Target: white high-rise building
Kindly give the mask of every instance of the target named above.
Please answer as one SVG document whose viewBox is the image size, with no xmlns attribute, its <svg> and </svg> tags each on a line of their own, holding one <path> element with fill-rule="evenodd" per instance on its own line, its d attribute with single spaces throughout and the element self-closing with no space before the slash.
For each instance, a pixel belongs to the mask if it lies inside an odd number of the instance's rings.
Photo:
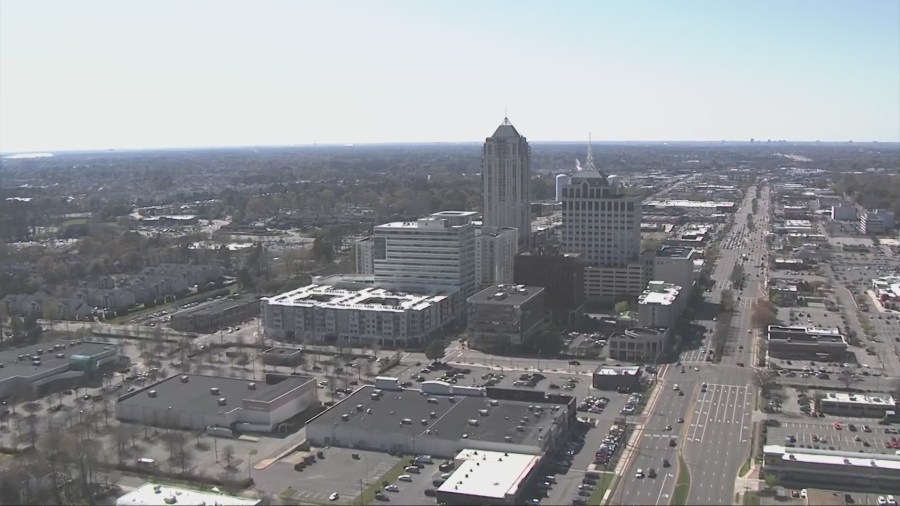
<svg viewBox="0 0 900 506">
<path fill-rule="evenodd" d="M 472 221 L 478 213 L 471 211 L 443 211 L 415 221 L 388 223 L 374 227 L 374 280 L 376 285 L 401 290 L 414 290 L 418 287 L 438 287 L 445 286 L 458 288 L 457 308 L 464 313 L 466 299 L 476 292 L 476 251 L 475 226 Z"/>
<path fill-rule="evenodd" d="M 617 176 L 607 176 L 595 169 L 591 147 L 584 167 L 579 164 L 578 171 L 572 174 L 567 184 L 563 187 L 562 202 L 562 250 L 581 253 L 585 262 L 585 294 L 588 299 L 618 299 L 637 296 L 643 291 L 642 267 L 640 261 L 641 237 L 640 233 L 641 199 L 625 195 Z"/>
<path fill-rule="evenodd" d="M 519 249 L 523 249 L 529 242 L 531 234 L 531 202 L 530 189 L 531 167 L 531 153 L 526 138 L 520 135 L 506 117 L 491 137 L 486 138 L 483 149 L 482 182 L 482 216 L 484 225 L 494 227 L 510 227 L 518 229 Z"/>
<path fill-rule="evenodd" d="M 483 227 L 477 233 L 476 237 L 477 259 L 476 275 L 480 288 L 485 288 L 490 285 L 501 284 L 511 284 L 514 280 L 514 259 L 518 249 L 517 229 L 509 227 L 500 228 L 496 227 Z"/>
<path fill-rule="evenodd" d="M 367 237 L 355 242 L 355 268 L 356 274 L 365 275 L 374 275 L 374 242 L 372 237 Z"/>
</svg>

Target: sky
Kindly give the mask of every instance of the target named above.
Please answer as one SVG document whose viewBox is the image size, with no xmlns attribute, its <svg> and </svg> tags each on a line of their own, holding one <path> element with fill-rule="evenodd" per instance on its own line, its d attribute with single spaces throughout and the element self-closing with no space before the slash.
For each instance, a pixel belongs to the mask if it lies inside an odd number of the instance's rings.
<svg viewBox="0 0 900 506">
<path fill-rule="evenodd" d="M 838 141 L 900 141 L 900 0 L 597 1 L 455 0 L 316 1 L 86 0 L 1 0 L 0 5 L 0 152 L 142 148 L 417 142 L 482 142 L 507 116 L 530 141 L 584 141 L 590 132 L 595 141 L 656 141 L 772 139 Z"/>
</svg>

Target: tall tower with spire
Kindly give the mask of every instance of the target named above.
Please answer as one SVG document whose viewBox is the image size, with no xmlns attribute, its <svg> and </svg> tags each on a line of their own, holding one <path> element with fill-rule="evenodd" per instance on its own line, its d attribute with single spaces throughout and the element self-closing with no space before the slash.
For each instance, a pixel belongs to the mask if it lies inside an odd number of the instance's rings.
<svg viewBox="0 0 900 506">
<path fill-rule="evenodd" d="M 519 250 L 526 249 L 531 237 L 531 198 L 530 189 L 531 167 L 531 155 L 530 148 L 525 137 L 520 135 L 506 117 L 491 137 L 486 138 L 483 149 L 482 182 L 482 201 L 483 225 L 490 227 L 515 227 L 518 231 Z"/>
</svg>

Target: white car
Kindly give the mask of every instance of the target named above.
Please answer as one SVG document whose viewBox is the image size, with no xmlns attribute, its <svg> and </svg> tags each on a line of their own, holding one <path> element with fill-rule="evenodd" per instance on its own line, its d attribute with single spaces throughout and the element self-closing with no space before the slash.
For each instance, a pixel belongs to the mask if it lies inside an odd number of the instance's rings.
<svg viewBox="0 0 900 506">
<path fill-rule="evenodd" d="M 642 468 L 640 468 L 636 471 L 635 478 L 640 479 L 644 478 L 644 472 Z"/>
<path fill-rule="evenodd" d="M 401 481 L 411 482 L 413 481 L 411 475 L 407 474 L 406 474 L 398 476 L 398 480 Z"/>
<path fill-rule="evenodd" d="M 800 497 L 804 499 L 807 498 L 808 492 L 807 494 L 807 489 L 802 489 L 800 492 Z"/>
<path fill-rule="evenodd" d="M 400 489 L 399 488 L 396 484 L 391 484 L 385 487 L 386 492 L 387 491 L 394 492 L 399 492 Z"/>
<path fill-rule="evenodd" d="M 329 501 L 334 501 L 338 500 L 340 496 L 339 495 L 337 492 L 335 492 L 329 495 Z"/>
</svg>

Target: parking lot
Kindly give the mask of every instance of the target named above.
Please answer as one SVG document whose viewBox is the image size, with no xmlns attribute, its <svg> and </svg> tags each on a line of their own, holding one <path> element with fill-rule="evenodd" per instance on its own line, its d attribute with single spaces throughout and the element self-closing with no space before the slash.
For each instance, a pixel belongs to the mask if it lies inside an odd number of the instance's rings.
<svg viewBox="0 0 900 506">
<path fill-rule="evenodd" d="M 839 419 L 830 417 L 816 421 L 781 421 L 780 426 L 770 426 L 767 430 L 767 443 L 785 445 L 788 437 L 793 436 L 792 444 L 799 448 L 853 451 L 876 454 L 894 454 L 900 447 L 899 435 L 892 433 L 885 433 L 885 429 L 896 433 L 896 428 L 878 425 L 876 420 L 852 419 Z M 897 441 L 897 448 L 893 448 L 893 441 Z M 840 424 L 840 429 L 835 428 L 835 424 Z M 855 430 L 851 430 L 851 424 Z M 866 426 L 869 431 L 865 431 Z"/>
</svg>

